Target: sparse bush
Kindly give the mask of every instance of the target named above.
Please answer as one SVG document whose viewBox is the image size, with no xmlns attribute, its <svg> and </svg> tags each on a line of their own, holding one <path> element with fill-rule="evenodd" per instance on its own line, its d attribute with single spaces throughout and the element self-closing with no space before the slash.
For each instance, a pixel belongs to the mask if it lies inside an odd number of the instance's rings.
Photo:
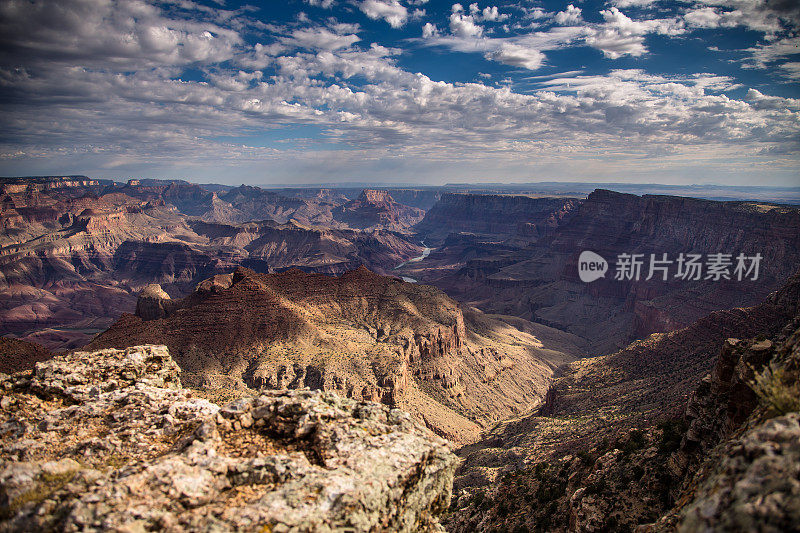
<svg viewBox="0 0 800 533">
<path fill-rule="evenodd" d="M 778 366 L 773 362 L 760 373 L 754 371 L 754 379 L 750 384 L 762 404 L 772 412 L 778 415 L 784 415 L 791 412 L 800 411 L 800 387 L 797 382 L 790 382 L 783 369 Z"/>
<path fill-rule="evenodd" d="M 647 445 L 647 438 L 645 434 L 642 430 L 634 430 L 630 432 L 627 440 L 619 447 L 622 451 L 628 454 L 641 449 Z"/>
<path fill-rule="evenodd" d="M 578 452 L 577 456 L 585 465 L 589 466 L 595 463 L 596 457 L 588 451 L 585 450 Z"/>
<path fill-rule="evenodd" d="M 663 454 L 668 454 L 677 450 L 680 446 L 684 434 L 687 428 L 686 422 L 681 418 L 662 421 L 658 426 L 662 431 L 661 441 L 658 446 L 659 452 Z"/>
</svg>

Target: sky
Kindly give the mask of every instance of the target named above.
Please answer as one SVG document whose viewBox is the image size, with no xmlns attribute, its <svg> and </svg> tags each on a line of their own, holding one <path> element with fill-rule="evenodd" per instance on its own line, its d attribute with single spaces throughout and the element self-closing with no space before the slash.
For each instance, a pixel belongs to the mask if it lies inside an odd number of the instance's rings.
<svg viewBox="0 0 800 533">
<path fill-rule="evenodd" d="M 75 174 L 118 179 L 145 177 L 236 184 L 291 185 L 344 182 L 443 184 L 453 182 L 607 181 L 641 183 L 800 186 L 800 3 L 795 0 L 624 0 L 557 2 L 532 0 L 462 2 L 427 0 L 273 0 L 262 2 L 167 0 L 0 0 L 0 176 Z"/>
</svg>

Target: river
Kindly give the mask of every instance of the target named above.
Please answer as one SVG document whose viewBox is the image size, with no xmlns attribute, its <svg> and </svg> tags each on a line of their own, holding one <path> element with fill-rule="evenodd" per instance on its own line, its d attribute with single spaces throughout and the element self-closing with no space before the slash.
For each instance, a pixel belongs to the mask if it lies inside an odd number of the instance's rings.
<svg viewBox="0 0 800 533">
<path fill-rule="evenodd" d="M 430 255 L 432 249 L 426 246 L 425 247 L 421 255 L 401 263 L 396 266 L 393 270 L 396 270 L 408 264 L 413 263 L 419 262 L 423 260 Z M 400 276 L 404 281 L 417 284 L 418 280 L 407 276 Z M 424 242 L 420 243 L 424 246 Z"/>
</svg>

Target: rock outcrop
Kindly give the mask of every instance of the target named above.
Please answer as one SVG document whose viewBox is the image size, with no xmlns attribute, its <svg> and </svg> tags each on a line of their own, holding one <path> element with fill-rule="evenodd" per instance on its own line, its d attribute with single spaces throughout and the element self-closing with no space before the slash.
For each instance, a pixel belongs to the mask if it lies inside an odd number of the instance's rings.
<svg viewBox="0 0 800 533">
<path fill-rule="evenodd" d="M 334 211 L 334 219 L 344 223 L 353 228 L 380 228 L 400 231 L 406 230 L 421 220 L 425 215 L 425 210 L 401 204 L 394 200 L 388 191 L 364 189 L 357 199 L 348 202 Z"/>
<path fill-rule="evenodd" d="M 459 451 L 465 459 L 456 479 L 456 498 L 449 530 L 470 531 L 477 529 L 599 531 L 782 531 L 796 527 L 800 505 L 798 418 L 800 400 L 800 275 L 795 276 L 780 290 L 756 307 L 715 313 L 695 324 L 670 334 L 653 336 L 615 354 L 579 361 L 566 367 L 549 392 L 539 415 L 507 421 L 490 430 L 482 441 Z"/>
<path fill-rule="evenodd" d="M 169 300 L 152 287 L 141 296 L 137 315 L 126 315 L 89 345 L 92 349 L 164 342 L 181 366 L 185 382 L 201 388 L 251 388 L 261 390 L 309 388 L 335 391 L 346 397 L 377 401 L 409 411 L 442 435 L 462 443 L 475 438 L 481 424 L 531 408 L 543 395 L 555 367 L 581 352 L 574 339 L 549 328 L 523 324 L 518 327 L 461 306 L 435 288 L 378 275 L 362 267 L 336 277 L 293 270 L 272 274 L 260 274 L 245 268 L 205 280 L 185 299 Z"/>
<path fill-rule="evenodd" d="M 243 397 L 222 407 L 179 385 L 178 367 L 163 346 L 141 346 L 122 350 L 79 352 L 39 363 L 34 371 L 0 379 L 0 531 L 60 530 L 173 531 L 438 531 L 438 518 L 448 507 L 455 459 L 444 441 L 414 421 L 408 414 L 374 403 L 353 401 L 319 391 L 283 391 Z"/>
<path fill-rule="evenodd" d="M 159 284 L 149 284 L 139 294 L 137 301 L 136 311 L 136 315 L 145 320 L 152 320 L 166 317 L 173 308 L 174 304 L 169 295 L 162 288 Z"/>
</svg>

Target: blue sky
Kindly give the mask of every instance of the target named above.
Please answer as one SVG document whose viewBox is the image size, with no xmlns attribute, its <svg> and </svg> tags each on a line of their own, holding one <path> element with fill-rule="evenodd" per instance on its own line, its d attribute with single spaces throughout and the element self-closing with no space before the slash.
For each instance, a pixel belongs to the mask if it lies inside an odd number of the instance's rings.
<svg viewBox="0 0 800 533">
<path fill-rule="evenodd" d="M 800 185 L 800 6 L 793 0 L 708 0 L 669 2 L 659 0 L 444 2 L 432 0 L 291 0 L 256 3 L 222 1 L 5 0 L 0 11 L 0 175 L 83 174 L 100 177 L 175 177 L 201 182 L 272 184 L 369 181 L 374 183 L 523 182 L 538 180 Z"/>
</svg>

